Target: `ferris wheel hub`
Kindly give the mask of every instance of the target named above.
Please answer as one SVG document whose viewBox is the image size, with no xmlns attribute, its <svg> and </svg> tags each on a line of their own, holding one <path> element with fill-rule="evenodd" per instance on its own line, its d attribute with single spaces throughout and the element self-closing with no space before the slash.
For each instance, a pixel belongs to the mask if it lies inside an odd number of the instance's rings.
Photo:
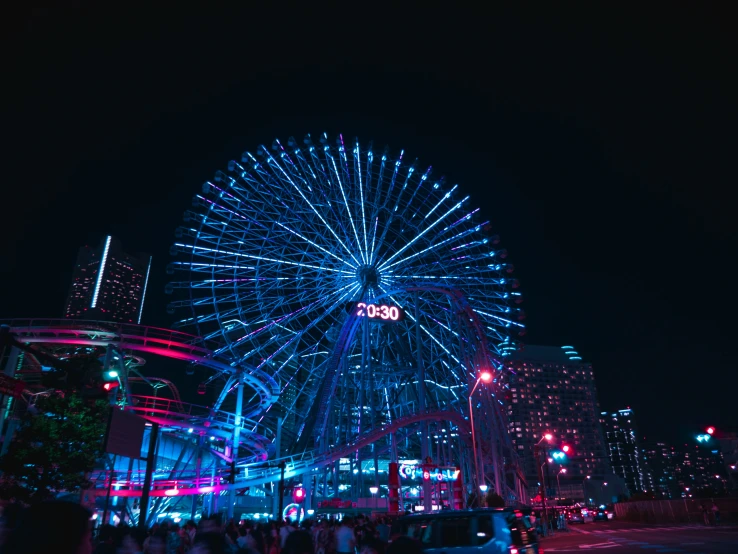
<svg viewBox="0 0 738 554">
<path fill-rule="evenodd" d="M 360 282 L 363 287 L 377 287 L 379 283 L 380 279 L 380 275 L 375 266 L 365 265 L 360 267 L 357 273 L 357 276 Z"/>
</svg>

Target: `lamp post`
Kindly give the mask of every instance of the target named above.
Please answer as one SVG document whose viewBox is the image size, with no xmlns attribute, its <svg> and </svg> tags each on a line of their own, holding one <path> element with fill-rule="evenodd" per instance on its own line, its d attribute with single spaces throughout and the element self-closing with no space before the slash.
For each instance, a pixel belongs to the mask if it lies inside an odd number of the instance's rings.
<svg viewBox="0 0 738 554">
<path fill-rule="evenodd" d="M 557 485 L 558 497 L 560 501 L 561 499 L 560 478 L 560 474 L 563 473 L 565 474 L 567 472 L 566 468 L 561 468 L 559 472 L 557 474 Z"/>
<path fill-rule="evenodd" d="M 604 500 L 607 501 L 608 499 L 606 495 L 607 495 L 607 491 L 606 493 L 605 489 L 608 485 L 608 483 L 607 482 L 603 482 L 601 487 L 601 491 L 604 496 Z M 604 502 L 605 504 L 608 502 Z"/>
<path fill-rule="evenodd" d="M 540 460 L 540 452 L 541 448 L 540 446 L 543 441 L 550 441 L 553 437 L 550 433 L 546 433 L 534 446 L 534 457 L 538 471 L 538 475 L 540 484 L 540 491 L 543 514 L 543 521 L 544 537 L 547 532 L 547 524 L 548 520 L 545 501 L 546 497 L 545 483 L 543 469 L 545 462 L 541 465 Z"/>
<path fill-rule="evenodd" d="M 488 371 L 482 371 L 476 381 L 468 397 L 469 411 L 470 422 L 472 435 L 473 449 L 474 450 L 473 454 L 475 469 L 475 479 L 478 484 L 484 483 L 479 472 L 478 454 L 476 442 L 476 437 L 472 404 L 472 397 L 477 387 L 481 381 L 488 383 L 492 380 L 492 374 Z"/>
</svg>

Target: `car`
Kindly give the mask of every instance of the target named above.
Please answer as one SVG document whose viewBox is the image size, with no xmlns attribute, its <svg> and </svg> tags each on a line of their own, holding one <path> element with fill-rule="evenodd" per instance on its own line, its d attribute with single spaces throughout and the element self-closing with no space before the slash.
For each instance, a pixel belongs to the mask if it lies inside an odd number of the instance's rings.
<svg viewBox="0 0 738 554">
<path fill-rule="evenodd" d="M 594 521 L 607 521 L 608 519 L 608 514 L 607 510 L 603 509 L 598 509 L 594 511 L 594 515 L 593 517 Z"/>
<path fill-rule="evenodd" d="M 419 540 L 425 552 L 442 554 L 539 554 L 538 538 L 534 523 L 531 519 L 531 509 L 499 508 L 488 508 L 486 509 L 448 511 L 427 514 L 421 513 L 406 516 L 398 519 L 401 535 Z"/>
<path fill-rule="evenodd" d="M 589 509 L 585 508 L 573 507 L 566 510 L 566 519 L 567 523 L 585 523 L 594 521 L 593 515 Z"/>
<path fill-rule="evenodd" d="M 613 519 L 614 515 L 612 507 L 608 507 L 601 505 L 597 509 L 593 511 L 594 517 L 594 521 L 608 521 Z"/>
</svg>

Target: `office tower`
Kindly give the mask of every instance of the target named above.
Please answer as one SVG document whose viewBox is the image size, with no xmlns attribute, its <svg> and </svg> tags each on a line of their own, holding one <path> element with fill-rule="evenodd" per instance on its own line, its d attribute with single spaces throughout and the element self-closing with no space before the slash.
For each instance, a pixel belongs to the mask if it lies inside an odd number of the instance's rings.
<svg viewBox="0 0 738 554">
<path fill-rule="evenodd" d="M 545 470 L 549 473 L 548 483 L 557 479 L 549 477 L 565 468 L 560 487 L 567 486 L 566 494 L 562 492 L 563 496 L 584 498 L 587 484 L 604 483 L 611 474 L 603 436 L 598 417 L 599 411 L 592 365 L 584 362 L 571 346 L 557 347 L 528 345 L 523 350 L 513 353 L 506 361 L 507 370 L 505 380 L 509 426 L 512 440 L 518 452 L 532 494 L 539 480 L 537 463 L 534 454 L 534 446 L 547 433 L 553 434 L 553 441 L 540 444 L 547 450 L 544 462 L 565 445 L 571 448 L 564 459 L 558 459 L 546 464 Z"/>
<path fill-rule="evenodd" d="M 631 495 L 647 490 L 646 479 L 638 445 L 635 418 L 632 410 L 630 408 L 614 412 L 601 412 L 600 421 L 606 440 L 611 467 L 615 474 L 623 478 Z"/>
<path fill-rule="evenodd" d="M 68 318 L 102 320 L 140 324 L 151 264 L 151 256 L 146 254 L 131 255 L 123 251 L 119 242 L 111 236 L 107 236 L 97 248 L 86 246 L 80 248 L 72 277 L 72 281 L 66 302 L 64 316 Z"/>
</svg>

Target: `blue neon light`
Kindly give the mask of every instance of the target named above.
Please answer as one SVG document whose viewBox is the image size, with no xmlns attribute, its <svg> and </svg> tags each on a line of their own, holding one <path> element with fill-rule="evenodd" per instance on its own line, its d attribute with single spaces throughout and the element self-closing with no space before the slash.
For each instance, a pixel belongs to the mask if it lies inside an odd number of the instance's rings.
<svg viewBox="0 0 738 554">
<path fill-rule="evenodd" d="M 97 279 L 93 296 L 91 304 L 91 308 L 96 308 L 99 293 L 105 268 L 110 245 L 112 237 L 108 235 L 106 241 L 98 273 Z"/>
</svg>

